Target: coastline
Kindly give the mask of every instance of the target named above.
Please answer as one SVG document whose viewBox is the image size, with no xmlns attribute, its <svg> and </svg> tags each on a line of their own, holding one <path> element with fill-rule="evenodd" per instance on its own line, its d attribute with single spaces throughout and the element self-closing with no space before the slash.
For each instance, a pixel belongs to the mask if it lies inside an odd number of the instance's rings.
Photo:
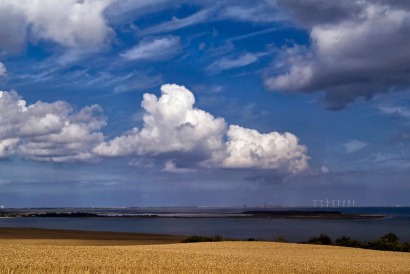
<svg viewBox="0 0 410 274">
<path fill-rule="evenodd" d="M 58 243 L 66 242 L 67 244 L 71 243 L 90 245 L 108 245 L 112 246 L 117 245 L 146 245 L 169 244 L 173 244 L 181 242 L 188 237 L 179 235 L 155 234 L 140 233 L 118 232 L 91 231 L 81 230 L 52 229 L 32 228 L 0 227 L 0 241 L 10 241 L 31 240 L 39 242 Z"/>
<path fill-rule="evenodd" d="M 359 214 L 343 213 L 339 211 L 319 211 L 321 210 L 311 211 L 292 210 L 280 211 L 256 210 L 258 211 L 246 211 L 241 214 L 247 214 L 253 217 L 267 218 L 294 219 L 381 219 L 389 216 L 378 214 Z"/>
<path fill-rule="evenodd" d="M 213 218 L 251 219 L 269 218 L 272 219 L 348 219 L 352 220 L 357 219 L 378 219 L 389 218 L 389 215 L 373 214 L 343 213 L 339 211 L 301 210 L 254 210 L 250 211 L 231 213 L 201 212 L 149 212 L 131 213 L 109 212 L 111 211 L 97 213 L 91 212 L 63 212 L 57 211 L 35 212 L 9 212 L 0 214 L 0 218 L 25 218 L 29 217 L 40 218 L 112 218 L 178 218 L 184 219 Z"/>
</svg>

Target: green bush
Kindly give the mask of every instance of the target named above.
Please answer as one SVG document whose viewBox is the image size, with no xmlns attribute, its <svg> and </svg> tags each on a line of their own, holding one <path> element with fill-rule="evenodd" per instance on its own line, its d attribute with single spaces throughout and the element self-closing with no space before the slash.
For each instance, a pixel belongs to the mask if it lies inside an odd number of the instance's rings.
<svg viewBox="0 0 410 274">
<path fill-rule="evenodd" d="M 342 236 L 341 238 L 336 239 L 335 244 L 339 246 L 351 247 L 360 248 L 365 248 L 366 246 L 367 245 L 363 242 L 356 240 L 354 240 L 349 237 Z"/>
<path fill-rule="evenodd" d="M 400 243 L 400 239 L 396 234 L 392 233 L 387 233 L 389 234 L 386 234 L 380 238 L 381 240 L 386 241 L 392 243 L 396 243 L 394 244 Z"/>
<path fill-rule="evenodd" d="M 405 252 L 410 252 L 410 241 L 406 242 L 405 241 L 402 245 L 402 251 Z"/>
<path fill-rule="evenodd" d="M 402 249 L 402 245 L 398 236 L 393 233 L 388 233 L 381 237 L 381 238 L 374 241 L 368 242 L 368 248 L 377 250 L 394 251 L 401 251 Z"/>
<path fill-rule="evenodd" d="M 410 241 L 402 243 L 401 244 L 400 239 L 395 233 L 388 233 L 378 239 L 372 241 L 366 242 L 351 239 L 350 237 L 343 236 L 335 240 L 335 245 L 340 246 L 378 250 L 389 251 L 395 251 L 410 252 Z M 310 238 L 307 242 L 301 242 L 307 244 L 328 245 L 332 245 L 332 240 L 326 234 L 322 234 L 318 237 L 314 237 Z"/>
<path fill-rule="evenodd" d="M 309 239 L 306 243 L 309 244 L 326 245 L 330 245 L 332 244 L 332 240 L 331 239 L 328 235 L 324 234 L 322 234 L 318 237 L 313 237 Z"/>
<path fill-rule="evenodd" d="M 286 236 L 279 236 L 273 241 L 276 242 L 280 242 L 287 243 L 287 241 L 285 237 Z"/>
<path fill-rule="evenodd" d="M 191 236 L 181 242 L 185 243 L 189 243 L 202 242 L 215 242 L 222 241 L 223 239 L 221 236 L 217 235 L 212 237 L 206 236 L 201 236 L 193 235 L 195 236 Z"/>
</svg>

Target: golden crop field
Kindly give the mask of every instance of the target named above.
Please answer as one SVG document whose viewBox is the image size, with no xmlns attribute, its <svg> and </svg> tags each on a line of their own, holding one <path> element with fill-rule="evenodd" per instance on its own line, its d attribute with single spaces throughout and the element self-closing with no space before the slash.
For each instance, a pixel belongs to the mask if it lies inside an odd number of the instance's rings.
<svg viewBox="0 0 410 274">
<path fill-rule="evenodd" d="M 2 239 L 0 243 L 0 273 L 410 273 L 410 253 L 388 252 L 337 247 L 265 242 L 225 242 L 149 245 L 131 245 L 111 246 L 94 244 L 86 245 L 80 241 L 67 240 L 51 241 L 34 239 L 14 240 L 8 240 Z"/>
</svg>

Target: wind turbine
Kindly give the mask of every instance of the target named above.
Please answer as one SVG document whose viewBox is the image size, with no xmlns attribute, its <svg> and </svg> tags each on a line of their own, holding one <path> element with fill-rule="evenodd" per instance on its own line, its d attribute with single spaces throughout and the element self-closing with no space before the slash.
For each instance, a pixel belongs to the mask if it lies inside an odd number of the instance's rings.
<svg viewBox="0 0 410 274">
<path fill-rule="evenodd" d="M 347 202 L 348 207 L 350 207 L 350 205 L 351 201 L 349 199 Z"/>
<path fill-rule="evenodd" d="M 355 200 L 353 200 L 352 203 L 352 207 L 356 206 L 355 205 Z"/>
<path fill-rule="evenodd" d="M 326 207 L 328 208 L 329 207 L 329 203 L 330 203 L 327 197 L 325 204 L 326 202 Z"/>
<path fill-rule="evenodd" d="M 312 200 L 314 204 L 315 209 L 316 208 L 316 204 L 317 200 Z"/>
<path fill-rule="evenodd" d="M 331 200 L 332 204 L 333 209 L 335 206 L 335 200 Z"/>
<path fill-rule="evenodd" d="M 342 204 L 344 208 L 345 206 L 345 200 L 342 200 Z"/>
<path fill-rule="evenodd" d="M 321 209 L 323 205 L 323 201 L 325 200 L 319 200 L 320 204 Z"/>
<path fill-rule="evenodd" d="M 338 200 L 337 201 L 337 207 L 340 207 L 340 202 L 342 201 Z"/>
</svg>

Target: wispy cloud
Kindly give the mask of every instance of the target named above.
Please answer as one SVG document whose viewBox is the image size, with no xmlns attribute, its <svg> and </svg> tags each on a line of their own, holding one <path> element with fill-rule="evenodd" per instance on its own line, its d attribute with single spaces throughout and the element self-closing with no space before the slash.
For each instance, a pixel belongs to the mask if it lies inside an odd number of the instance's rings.
<svg viewBox="0 0 410 274">
<path fill-rule="evenodd" d="M 177 36 L 165 36 L 167 37 L 153 38 L 146 38 L 142 40 L 139 44 L 123 53 L 119 55 L 125 59 L 132 60 L 141 60 L 145 59 L 152 60 L 163 60 L 171 58 L 177 54 L 180 48 L 180 38 Z"/>
<path fill-rule="evenodd" d="M 229 39 L 229 41 L 233 41 L 232 42 L 241 40 L 251 38 L 257 36 L 262 35 L 280 30 L 284 29 L 284 27 L 271 27 L 273 28 L 269 28 L 262 30 L 246 34 L 237 36 Z"/>
<path fill-rule="evenodd" d="M 189 173 L 196 172 L 196 170 L 191 168 L 183 168 L 177 167 L 174 161 L 173 160 L 169 160 L 164 163 L 164 168 L 162 171 L 170 173 Z"/>
<path fill-rule="evenodd" d="M 211 73 L 218 73 L 222 71 L 238 68 L 247 66 L 251 64 L 256 62 L 262 56 L 266 55 L 266 53 L 245 53 L 237 57 L 232 58 L 228 57 L 224 57 L 214 62 L 210 65 L 208 66 L 206 70 Z"/>
<path fill-rule="evenodd" d="M 350 154 L 358 151 L 368 146 L 368 143 L 362 141 L 356 140 L 352 140 L 348 142 L 342 145 L 345 149 L 346 153 Z"/>
<path fill-rule="evenodd" d="M 237 21 L 260 22 L 265 22 L 282 21 L 286 17 L 279 12 L 276 4 L 272 1 L 255 1 L 247 2 L 247 4 L 241 3 L 239 1 L 235 1 L 227 5 L 220 11 L 219 16 L 221 18 L 225 18 Z"/>
<path fill-rule="evenodd" d="M 0 63 L 0 76 L 5 75 L 7 72 L 5 65 L 1 62 Z"/>
<path fill-rule="evenodd" d="M 121 93 L 135 90 L 139 90 L 149 88 L 158 85 L 160 85 L 163 80 L 162 76 L 160 74 L 152 75 L 145 73 L 141 73 L 139 74 L 133 75 L 132 79 L 116 87 L 114 90 L 115 93 Z"/>
<path fill-rule="evenodd" d="M 320 171 L 324 174 L 329 174 L 331 172 L 329 168 L 326 166 L 321 166 Z"/>
<path fill-rule="evenodd" d="M 373 168 L 378 170 L 387 168 L 390 169 L 408 169 L 410 166 L 409 155 L 406 150 L 406 152 L 400 151 L 392 152 L 380 152 L 374 153 L 370 155 L 366 158 L 362 160 L 360 164 L 363 165 L 363 163 L 370 165 Z"/>
<path fill-rule="evenodd" d="M 173 17 L 172 20 L 155 26 L 147 28 L 140 32 L 144 35 L 149 35 L 159 33 L 163 33 L 172 31 L 191 26 L 199 23 L 204 22 L 208 19 L 211 13 L 216 8 L 212 7 L 214 8 L 205 9 L 191 15 L 187 17 L 180 19 L 176 17 Z"/>
<path fill-rule="evenodd" d="M 410 109 L 404 107 L 386 106 L 382 106 L 378 108 L 385 114 L 397 116 L 405 118 L 410 118 Z"/>
</svg>

